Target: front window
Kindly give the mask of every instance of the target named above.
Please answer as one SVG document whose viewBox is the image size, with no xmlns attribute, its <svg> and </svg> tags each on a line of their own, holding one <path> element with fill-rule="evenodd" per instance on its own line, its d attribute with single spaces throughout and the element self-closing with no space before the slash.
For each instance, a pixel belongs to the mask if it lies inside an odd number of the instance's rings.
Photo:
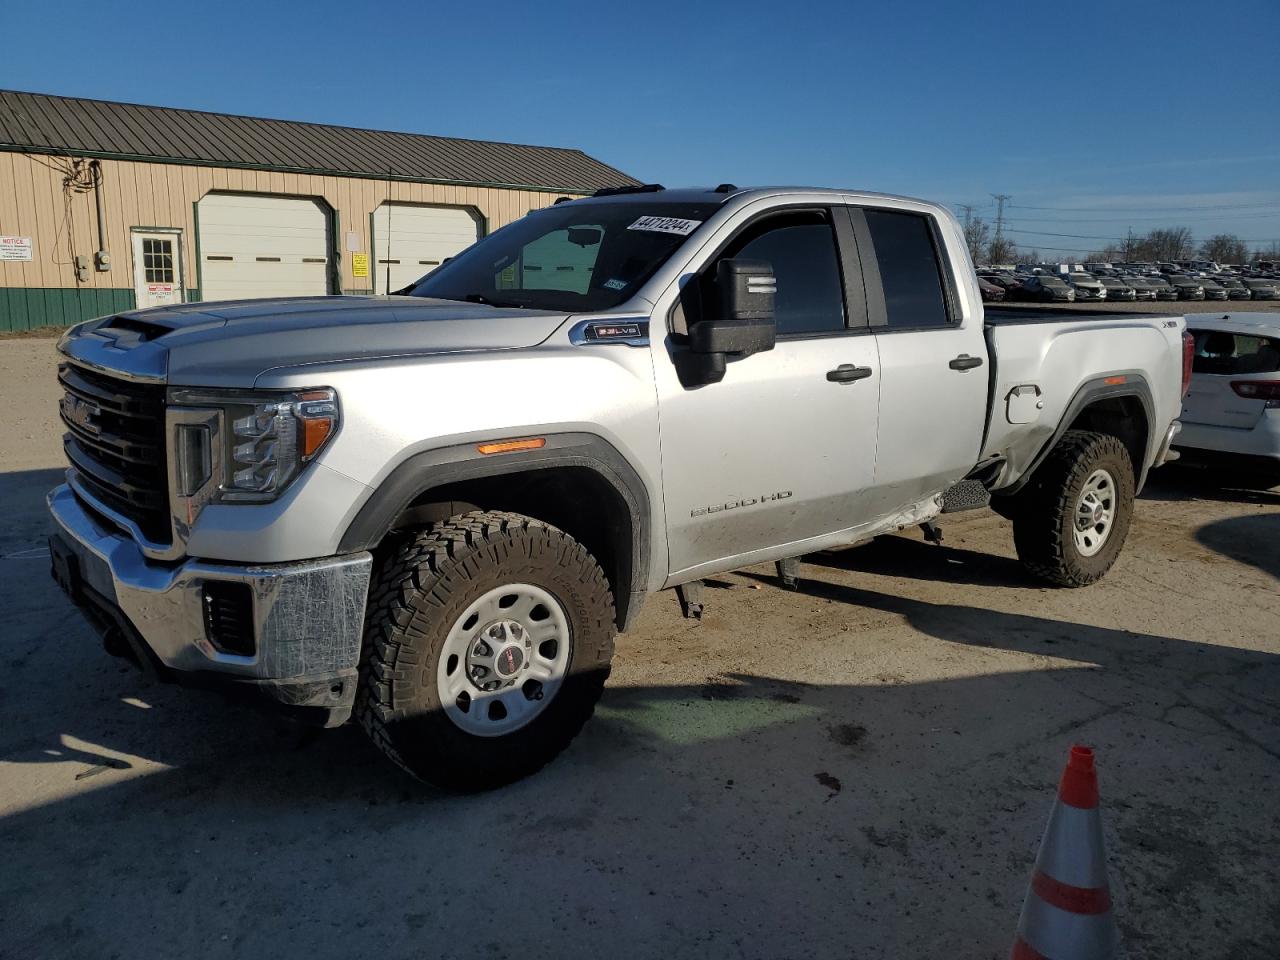
<svg viewBox="0 0 1280 960">
<path fill-rule="evenodd" d="M 527 308 L 574 312 L 606 310 L 627 300 L 717 209 L 716 205 L 617 201 L 604 203 L 562 204 L 536 211 L 485 238 L 425 277 L 410 291 L 411 295 Z"/>
<path fill-rule="evenodd" d="M 773 268 L 777 283 L 775 307 L 778 335 L 810 335 L 843 331 L 846 327 L 842 281 L 835 237 L 826 211 L 799 211 L 766 219 L 737 238 L 726 251 L 726 257 L 767 261 Z"/>
</svg>

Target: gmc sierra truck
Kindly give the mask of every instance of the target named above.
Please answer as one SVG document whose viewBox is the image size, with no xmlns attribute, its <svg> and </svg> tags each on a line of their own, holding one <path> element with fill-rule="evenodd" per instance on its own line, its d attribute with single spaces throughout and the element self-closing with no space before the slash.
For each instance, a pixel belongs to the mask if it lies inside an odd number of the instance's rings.
<svg viewBox="0 0 1280 960">
<path fill-rule="evenodd" d="M 461 791 L 494 787 L 536 771 L 569 743 L 592 713 L 608 676 L 616 632 L 627 629 L 648 593 L 676 587 L 688 615 L 700 615 L 699 580 L 745 565 L 776 561 L 782 582 L 793 582 L 799 558 L 917 525 L 936 537 L 938 514 L 989 505 L 1011 521 L 1018 556 L 1037 577 L 1066 587 L 1092 584 L 1116 561 L 1147 471 L 1167 459 L 1191 365 L 1183 317 L 984 310 L 960 227 L 944 208 L 917 200 L 836 190 L 724 186 L 711 189 L 625 188 L 552 204 L 482 239 L 400 295 L 199 303 L 123 313 L 74 326 L 59 341 L 67 481 L 51 492 L 53 576 L 100 630 L 107 646 L 169 680 L 253 694 L 304 720 L 330 727 L 354 718 L 389 757 L 418 777 Z"/>
</svg>

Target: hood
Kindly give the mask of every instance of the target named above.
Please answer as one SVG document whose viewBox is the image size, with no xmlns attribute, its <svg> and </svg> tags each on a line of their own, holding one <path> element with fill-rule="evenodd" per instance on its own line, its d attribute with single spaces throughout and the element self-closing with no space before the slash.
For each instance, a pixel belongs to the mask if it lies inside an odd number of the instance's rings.
<svg viewBox="0 0 1280 960">
<path fill-rule="evenodd" d="M 196 303 L 131 311 L 73 328 L 59 346 L 65 352 L 105 366 L 162 376 L 171 384 L 201 386 L 249 386 L 267 370 L 305 364 L 395 356 L 531 347 L 547 339 L 564 321 L 568 314 L 536 310 L 502 308 L 456 301 L 407 297 L 347 297 L 333 296 Z"/>
</svg>

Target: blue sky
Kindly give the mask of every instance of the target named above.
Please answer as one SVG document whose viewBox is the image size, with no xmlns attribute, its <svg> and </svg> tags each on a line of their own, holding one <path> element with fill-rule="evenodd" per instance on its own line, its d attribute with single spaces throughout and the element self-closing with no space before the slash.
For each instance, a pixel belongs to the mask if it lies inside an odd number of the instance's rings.
<svg viewBox="0 0 1280 960">
<path fill-rule="evenodd" d="M 866 3 L 457 3 L 237 3 L 112 7 L 67 0 L 57 4 L 8 4 L 0 37 L 0 87 L 453 136 L 578 147 L 645 180 L 671 185 L 721 182 L 837 185 L 911 194 L 991 212 L 991 193 L 1010 194 L 1009 229 L 1023 247 L 1090 250 L 1132 229 L 1187 224 L 1198 238 L 1226 230 L 1264 246 L 1280 238 L 1280 2 Z"/>
</svg>

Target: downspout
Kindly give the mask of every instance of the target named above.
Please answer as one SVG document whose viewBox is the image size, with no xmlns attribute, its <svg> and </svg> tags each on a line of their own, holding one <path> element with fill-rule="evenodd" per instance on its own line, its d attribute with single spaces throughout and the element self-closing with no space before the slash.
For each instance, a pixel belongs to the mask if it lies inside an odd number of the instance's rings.
<svg viewBox="0 0 1280 960">
<path fill-rule="evenodd" d="M 98 248 L 95 254 L 95 265 L 98 271 L 103 272 L 110 270 L 110 256 L 106 248 L 106 236 L 101 164 L 99 160 L 95 159 L 90 161 L 89 167 L 92 172 L 96 210 L 98 239 Z"/>
</svg>

